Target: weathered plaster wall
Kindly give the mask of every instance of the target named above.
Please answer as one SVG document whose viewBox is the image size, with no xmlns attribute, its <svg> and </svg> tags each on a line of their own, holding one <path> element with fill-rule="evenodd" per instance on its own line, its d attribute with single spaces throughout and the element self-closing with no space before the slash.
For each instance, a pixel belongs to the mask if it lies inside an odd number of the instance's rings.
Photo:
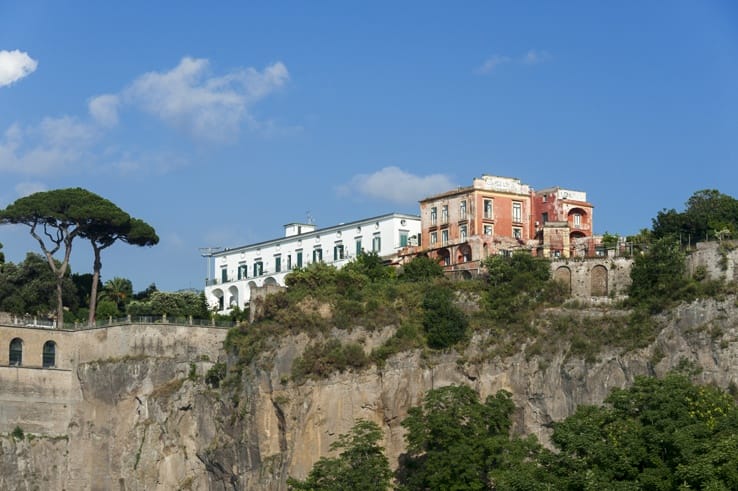
<svg viewBox="0 0 738 491">
<path fill-rule="evenodd" d="M 551 269 L 555 278 L 563 277 L 562 273 L 567 272 L 570 280 L 571 295 L 576 298 L 599 297 L 618 297 L 626 295 L 631 282 L 630 275 L 632 260 L 627 258 L 619 257 L 615 258 L 572 258 L 551 261 Z M 602 282 L 598 273 L 603 267 L 606 272 L 605 292 L 603 296 Z"/>
</svg>

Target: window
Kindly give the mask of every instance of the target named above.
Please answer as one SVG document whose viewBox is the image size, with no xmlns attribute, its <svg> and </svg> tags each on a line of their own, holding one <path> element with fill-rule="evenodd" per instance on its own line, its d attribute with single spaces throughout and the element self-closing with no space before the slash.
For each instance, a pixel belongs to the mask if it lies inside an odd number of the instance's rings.
<svg viewBox="0 0 738 491">
<path fill-rule="evenodd" d="M 400 247 L 406 247 L 408 244 L 408 232 L 406 231 L 400 231 Z"/>
<path fill-rule="evenodd" d="M 381 238 L 379 235 L 375 235 L 372 240 L 372 251 L 375 252 L 379 253 L 381 249 Z"/>
<path fill-rule="evenodd" d="M 493 229 L 492 225 L 484 225 L 484 227 L 483 231 L 484 235 L 492 236 L 493 234 Z"/>
<path fill-rule="evenodd" d="M 355 252 L 356 256 L 360 255 L 361 254 L 363 250 L 362 243 L 362 239 L 360 238 L 356 238 L 355 241 Z"/>
<path fill-rule="evenodd" d="M 318 248 L 317 248 L 313 250 L 313 262 L 322 262 L 322 249 Z"/>
<path fill-rule="evenodd" d="M 441 231 L 441 235 L 442 245 L 447 245 L 448 243 L 448 231 L 449 230 L 445 229 Z"/>
<path fill-rule="evenodd" d="M 432 206 L 430 214 L 430 219 L 431 225 L 436 225 L 437 223 L 437 208 Z"/>
<path fill-rule="evenodd" d="M 522 223 L 522 203 L 518 202 L 513 202 L 512 215 L 512 221 L 516 223 Z"/>
<path fill-rule="evenodd" d="M 48 341 L 43 345 L 42 362 L 42 366 L 45 368 L 51 368 L 55 367 L 55 363 L 56 345 L 53 341 Z"/>
<path fill-rule="evenodd" d="M 580 228 L 581 226 L 581 214 L 577 213 L 576 212 L 573 216 L 573 221 L 575 229 L 576 228 Z"/>
<path fill-rule="evenodd" d="M 491 199 L 485 199 L 484 202 L 484 218 L 487 219 L 492 219 L 493 217 L 493 200 Z"/>
<path fill-rule="evenodd" d="M 442 209 L 441 223 L 447 223 L 448 221 L 448 205 L 444 205 L 443 204 Z"/>
<path fill-rule="evenodd" d="M 542 213 L 542 220 L 541 220 L 543 224 L 547 223 L 549 219 L 548 217 L 548 213 L 547 212 L 543 212 L 545 213 Z"/>
<path fill-rule="evenodd" d="M 303 253 L 302 251 L 298 251 L 296 254 L 296 266 L 297 268 L 301 268 L 303 264 Z"/>
<path fill-rule="evenodd" d="M 288 254 L 287 257 L 287 261 L 286 268 L 288 271 L 292 269 L 292 262 L 291 255 Z"/>
<path fill-rule="evenodd" d="M 464 221 L 467 217 L 467 201 L 463 199 L 460 203 L 459 214 L 459 219 Z"/>
<path fill-rule="evenodd" d="M 345 258 L 344 249 L 344 248 L 343 244 L 336 244 L 334 248 L 334 261 L 337 261 Z"/>
<path fill-rule="evenodd" d="M 516 239 L 522 239 L 522 229 L 518 227 L 513 227 L 512 231 L 513 233 L 513 237 Z"/>
<path fill-rule="evenodd" d="M 274 258 L 275 268 L 275 272 L 281 272 L 281 256 L 277 255 Z"/>
<path fill-rule="evenodd" d="M 222 267 L 221 270 L 221 282 L 224 283 L 228 281 L 227 269 L 226 267 Z"/>
<path fill-rule="evenodd" d="M 246 264 L 245 263 L 241 263 L 238 267 L 237 273 L 237 277 L 239 280 L 247 277 L 247 273 L 248 269 Z"/>
<path fill-rule="evenodd" d="M 253 268 L 253 276 L 256 277 L 261 276 L 263 273 L 263 262 L 260 260 L 258 260 L 254 263 Z"/>
<path fill-rule="evenodd" d="M 19 338 L 15 338 L 10 342 L 9 351 L 9 364 L 12 366 L 22 366 L 22 361 L 23 341 Z"/>
<path fill-rule="evenodd" d="M 437 243 L 437 232 L 433 231 L 435 232 L 431 232 L 430 237 L 430 244 L 433 245 Z"/>
<path fill-rule="evenodd" d="M 468 225 L 462 225 L 459 227 L 459 231 L 460 239 L 463 241 L 467 240 L 468 231 L 467 226 Z"/>
</svg>

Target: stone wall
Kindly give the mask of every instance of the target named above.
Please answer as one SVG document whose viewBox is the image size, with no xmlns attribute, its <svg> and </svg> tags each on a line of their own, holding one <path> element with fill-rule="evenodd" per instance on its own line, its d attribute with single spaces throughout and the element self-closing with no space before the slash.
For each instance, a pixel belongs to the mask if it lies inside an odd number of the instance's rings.
<svg viewBox="0 0 738 491">
<path fill-rule="evenodd" d="M 738 244 L 734 241 L 723 241 L 721 242 L 704 242 L 696 244 L 696 249 L 688 256 L 687 261 L 688 270 L 690 274 L 694 274 L 697 268 L 703 268 L 710 279 L 724 279 L 728 281 L 738 281 L 738 269 L 735 264 L 738 263 Z"/>
<path fill-rule="evenodd" d="M 0 325 L 0 425 L 0 432 L 11 432 L 17 425 L 32 433 L 51 435 L 65 434 L 72 414 L 82 399 L 82 390 L 77 371 L 82 364 L 131 359 L 171 359 L 183 364 L 206 361 L 214 362 L 223 356 L 222 346 L 227 333 L 226 329 L 207 327 L 157 324 L 153 325 L 125 325 L 76 331 Z M 9 366 L 9 344 L 15 337 L 23 340 L 23 360 L 21 366 Z M 57 349 L 54 368 L 42 368 L 42 350 L 46 341 L 53 341 Z"/>
<path fill-rule="evenodd" d="M 617 258 L 588 258 L 582 259 L 574 258 L 555 260 L 550 264 L 554 278 L 569 286 L 572 297 L 577 298 L 614 298 L 626 295 L 631 282 L 630 275 L 632 259 L 619 257 Z"/>
</svg>

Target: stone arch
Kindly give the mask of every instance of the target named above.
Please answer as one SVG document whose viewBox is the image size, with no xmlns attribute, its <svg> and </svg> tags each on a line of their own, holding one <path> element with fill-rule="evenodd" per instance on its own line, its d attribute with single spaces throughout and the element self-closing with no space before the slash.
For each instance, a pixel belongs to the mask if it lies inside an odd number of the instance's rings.
<svg viewBox="0 0 738 491">
<path fill-rule="evenodd" d="M 220 288 L 217 288 L 212 291 L 212 295 L 214 296 L 217 301 L 218 310 L 220 311 L 224 309 L 225 306 L 224 303 L 225 302 L 224 293 Z"/>
<path fill-rule="evenodd" d="M 447 266 L 450 265 L 450 253 L 448 249 L 444 248 L 437 250 L 437 262 L 443 266 Z"/>
<path fill-rule="evenodd" d="M 571 276 L 572 276 L 570 268 L 565 266 L 560 266 L 555 270 L 554 275 L 554 280 L 561 283 L 561 284 L 565 285 L 567 292 L 571 294 Z"/>
<path fill-rule="evenodd" d="M 43 368 L 53 368 L 57 365 L 55 364 L 57 348 L 56 343 L 50 340 L 45 342 L 43 346 L 42 359 L 42 364 Z"/>
<path fill-rule="evenodd" d="M 12 366 L 22 366 L 23 346 L 23 340 L 20 338 L 15 338 L 10 341 L 9 347 L 9 364 Z"/>
<path fill-rule="evenodd" d="M 591 296 L 608 296 L 608 271 L 606 267 L 602 265 L 595 265 L 590 272 L 590 292 Z"/>
<path fill-rule="evenodd" d="M 472 252 L 471 248 L 469 244 L 463 244 L 458 247 L 457 254 L 457 263 L 468 262 L 472 260 Z"/>
<path fill-rule="evenodd" d="M 239 294 L 238 287 L 234 285 L 231 285 L 228 290 L 229 295 L 228 298 L 228 308 L 237 307 L 239 304 Z"/>
<path fill-rule="evenodd" d="M 267 277 L 264 281 L 264 286 L 272 285 L 276 285 L 278 284 L 277 280 L 273 277 Z"/>
</svg>

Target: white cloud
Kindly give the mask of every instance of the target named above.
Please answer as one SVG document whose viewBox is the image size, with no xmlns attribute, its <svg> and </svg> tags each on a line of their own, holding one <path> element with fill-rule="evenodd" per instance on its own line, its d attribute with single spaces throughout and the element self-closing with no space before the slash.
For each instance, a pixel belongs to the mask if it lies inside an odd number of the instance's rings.
<svg viewBox="0 0 738 491">
<path fill-rule="evenodd" d="M 251 106 L 286 84 L 290 78 L 287 69 L 282 62 L 273 63 L 262 70 L 252 68 L 240 69 L 221 76 L 211 76 L 208 71 L 209 61 L 204 59 L 184 58 L 174 69 L 164 72 L 149 72 L 137 78 L 121 92 L 97 95 L 88 100 L 89 119 L 81 120 L 72 116 L 48 117 L 33 125 L 23 126 L 16 123 L 7 128 L 4 134 L 0 134 L 0 173 L 44 176 L 72 171 L 81 172 L 114 170 L 121 174 L 163 174 L 188 164 L 188 159 L 168 151 L 132 153 L 113 146 L 103 147 L 100 141 L 106 131 L 119 123 L 119 111 L 126 106 L 134 106 L 154 115 L 169 124 L 187 131 L 197 138 L 219 141 L 235 136 L 243 124 L 262 130 L 267 134 L 276 134 L 276 127 L 271 121 L 259 122 L 250 113 Z M 5 62 L 0 59 L 0 83 L 4 74 Z M 36 67 L 36 61 L 24 68 L 29 73 Z M 1 55 L 20 53 L 0 51 Z M 9 84 L 18 77 L 8 78 Z"/>
<path fill-rule="evenodd" d="M 494 55 L 484 61 L 475 71 L 478 74 L 488 74 L 495 70 L 501 65 L 510 63 L 519 64 L 532 65 L 542 63 L 550 60 L 551 56 L 550 53 L 544 50 L 538 50 L 532 49 L 517 59 L 502 55 Z"/>
<path fill-rule="evenodd" d="M 447 176 L 440 174 L 434 174 L 426 176 L 418 176 L 408 173 L 397 167 L 391 166 L 382 169 L 372 174 L 360 174 L 355 176 L 347 183 L 338 188 L 339 194 L 344 195 L 356 194 L 372 198 L 389 201 L 398 204 L 413 204 L 425 197 L 451 189 L 456 187 Z"/>
<path fill-rule="evenodd" d="M 537 50 L 531 49 L 525 54 L 523 58 L 522 63 L 527 64 L 537 64 L 545 62 L 551 59 L 551 55 L 547 51 L 543 50 Z"/>
<path fill-rule="evenodd" d="M 284 64 L 277 62 L 260 71 L 250 68 L 229 73 L 221 77 L 209 76 L 209 60 L 184 57 L 176 68 L 166 72 L 149 72 L 136 79 L 123 93 L 124 99 L 173 126 L 186 130 L 196 137 L 208 140 L 224 140 L 235 136 L 242 122 L 246 121 L 256 125 L 248 111 L 250 105 L 262 99 L 285 84 L 289 79 L 289 74 Z"/>
<path fill-rule="evenodd" d="M 74 118 L 65 116 L 58 118 L 44 118 L 39 125 L 23 128 L 17 124 L 11 125 L 0 139 L 0 171 L 29 175 L 48 175 L 62 172 L 74 166 L 78 169 L 80 164 L 98 137 L 98 133 L 95 127 L 81 122 Z"/>
<path fill-rule="evenodd" d="M 121 175 L 135 175 L 139 176 L 158 175 L 163 175 L 185 166 L 189 164 L 189 160 L 182 155 L 178 155 L 172 152 L 134 152 L 128 151 L 122 152 L 118 149 L 114 148 L 109 148 L 106 163 L 102 166 L 104 171 L 112 171 Z"/>
<path fill-rule="evenodd" d="M 11 84 L 32 73 L 38 67 L 38 62 L 30 57 L 27 53 L 16 50 L 12 51 L 0 50 L 0 87 L 6 86 Z"/>
<path fill-rule="evenodd" d="M 491 72 L 496 68 L 501 65 L 510 62 L 511 60 L 508 56 L 495 55 L 485 60 L 477 69 L 476 72 L 480 74 L 487 74 Z"/>
<path fill-rule="evenodd" d="M 43 183 L 32 181 L 26 182 L 20 182 L 15 186 L 15 190 L 19 197 L 24 197 L 35 193 L 48 190 L 47 186 Z"/>
<path fill-rule="evenodd" d="M 104 95 L 96 96 L 89 101 L 88 106 L 89 112 L 93 119 L 100 124 L 106 127 L 112 127 L 118 124 L 118 107 L 120 103 L 118 95 L 106 94 Z"/>
</svg>

